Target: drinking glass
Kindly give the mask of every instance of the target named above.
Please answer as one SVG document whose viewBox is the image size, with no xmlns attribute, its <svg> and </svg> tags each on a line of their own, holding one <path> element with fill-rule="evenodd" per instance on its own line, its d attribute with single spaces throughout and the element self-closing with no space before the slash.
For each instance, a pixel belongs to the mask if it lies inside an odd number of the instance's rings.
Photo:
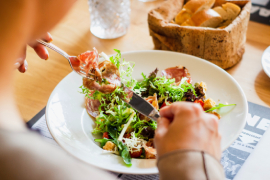
<svg viewBox="0 0 270 180">
<path fill-rule="evenodd" d="M 124 35 L 127 31 L 130 24 L 130 0 L 88 0 L 91 20 L 90 30 L 92 34 L 99 38 L 104 39 L 112 39 L 117 38 Z"/>
</svg>

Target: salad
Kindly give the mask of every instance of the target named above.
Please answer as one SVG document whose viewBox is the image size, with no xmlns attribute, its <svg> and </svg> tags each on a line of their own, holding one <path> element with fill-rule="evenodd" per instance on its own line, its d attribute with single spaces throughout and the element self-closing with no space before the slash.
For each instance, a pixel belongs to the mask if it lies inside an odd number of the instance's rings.
<svg viewBox="0 0 270 180">
<path fill-rule="evenodd" d="M 171 67 L 161 71 L 161 76 L 157 75 L 159 70 L 156 68 L 148 75 L 142 73 L 143 81 L 138 81 L 132 78 L 133 69 L 135 64 L 131 62 L 128 62 L 121 58 L 121 52 L 115 49 L 117 54 L 109 58 L 105 53 L 98 54 L 96 48 L 92 51 L 88 51 L 78 56 L 79 61 L 88 65 L 90 74 L 93 79 L 84 78 L 81 88 L 81 93 L 85 94 L 85 107 L 89 115 L 95 118 L 96 126 L 92 132 L 94 134 L 102 134 L 102 139 L 95 139 L 105 151 L 116 154 L 122 157 L 124 162 L 127 166 L 131 166 L 131 158 L 156 159 L 156 151 L 153 140 L 157 126 L 156 122 L 141 114 L 131 107 L 121 99 L 130 98 L 128 92 L 131 90 L 144 98 L 158 110 L 175 102 L 180 101 L 187 101 L 200 104 L 206 113 L 212 113 L 220 118 L 220 115 L 215 110 L 225 106 L 230 106 L 235 104 L 224 105 L 226 104 L 220 104 L 216 105 L 215 101 L 210 98 L 206 98 L 207 85 L 203 82 L 199 82 L 192 84 L 192 79 L 186 67 L 182 66 Z M 105 60 L 99 63 L 99 56 Z"/>
</svg>

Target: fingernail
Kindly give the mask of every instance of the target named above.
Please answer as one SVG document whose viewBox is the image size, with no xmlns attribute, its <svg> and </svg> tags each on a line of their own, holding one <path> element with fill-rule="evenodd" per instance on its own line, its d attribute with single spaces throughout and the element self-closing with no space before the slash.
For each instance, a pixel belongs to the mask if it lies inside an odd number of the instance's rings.
<svg viewBox="0 0 270 180">
<path fill-rule="evenodd" d="M 16 62 L 14 65 L 14 68 L 17 69 L 20 67 L 20 63 Z"/>
<path fill-rule="evenodd" d="M 53 41 L 53 39 L 50 33 L 48 33 L 48 35 L 50 39 L 48 41 L 49 43 Z"/>
<path fill-rule="evenodd" d="M 45 49 L 47 56 L 45 59 L 46 60 L 50 59 L 49 58 L 49 53 L 47 49 Z"/>
<path fill-rule="evenodd" d="M 27 71 L 28 67 L 28 62 L 26 60 L 24 63 L 25 71 Z"/>
</svg>

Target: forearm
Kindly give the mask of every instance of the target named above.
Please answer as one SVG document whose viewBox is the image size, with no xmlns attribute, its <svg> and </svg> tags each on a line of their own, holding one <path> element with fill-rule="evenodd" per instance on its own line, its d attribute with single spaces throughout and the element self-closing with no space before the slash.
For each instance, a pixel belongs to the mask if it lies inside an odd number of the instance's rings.
<svg viewBox="0 0 270 180">
<path fill-rule="evenodd" d="M 177 179 L 182 180 L 225 180 L 223 169 L 220 163 L 214 158 L 208 154 L 199 151 L 183 150 L 176 151 L 165 154 L 159 158 L 157 163 L 160 175 L 160 180 L 173 180 Z"/>
</svg>

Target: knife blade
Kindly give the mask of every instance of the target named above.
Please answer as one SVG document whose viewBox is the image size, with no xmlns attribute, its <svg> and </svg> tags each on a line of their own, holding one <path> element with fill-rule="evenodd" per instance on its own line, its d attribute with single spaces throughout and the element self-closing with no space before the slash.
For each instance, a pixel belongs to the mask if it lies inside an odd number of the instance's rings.
<svg viewBox="0 0 270 180">
<path fill-rule="evenodd" d="M 128 88 L 126 87 L 124 87 L 125 91 L 128 95 L 125 98 L 121 97 L 121 99 L 131 106 L 133 108 L 139 112 L 140 113 L 146 116 L 155 121 L 160 117 L 158 110 L 153 107 L 150 103 L 134 92 Z"/>
</svg>

